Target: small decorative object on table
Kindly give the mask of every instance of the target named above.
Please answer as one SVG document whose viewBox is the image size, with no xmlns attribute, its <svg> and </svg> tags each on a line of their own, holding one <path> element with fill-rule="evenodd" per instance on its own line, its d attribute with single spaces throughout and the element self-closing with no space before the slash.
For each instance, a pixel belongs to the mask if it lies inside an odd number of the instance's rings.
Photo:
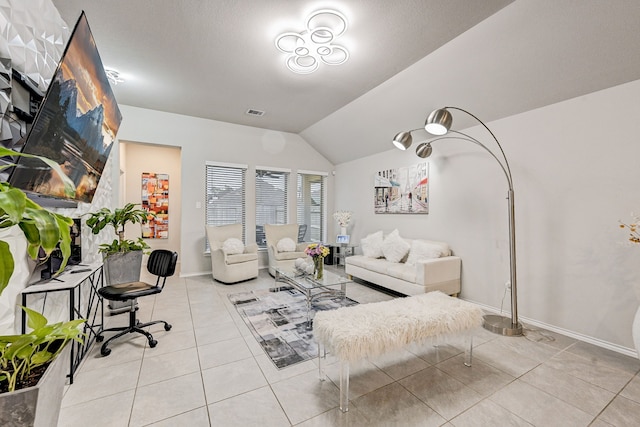
<svg viewBox="0 0 640 427">
<path fill-rule="evenodd" d="M 323 275 L 323 271 L 324 259 L 330 252 L 329 248 L 319 243 L 313 243 L 308 245 L 305 251 L 306 254 L 312 257 L 314 266 L 314 279 L 322 279 Z"/>
<path fill-rule="evenodd" d="M 634 244 L 640 244 L 640 215 L 632 215 L 633 222 L 628 224 L 621 221 L 619 227 L 625 229 L 629 229 L 629 234 L 628 241 Z M 632 325 L 632 335 L 635 347 L 640 359 L 640 307 L 638 307 Z M 636 292 L 638 297 L 640 298 L 640 285 L 636 284 Z"/>
<path fill-rule="evenodd" d="M 347 233 L 347 227 L 350 221 L 352 216 L 352 212 L 348 211 L 337 211 L 333 214 L 333 218 L 337 221 L 341 228 L 341 230 L 340 234 L 342 235 L 346 235 Z"/>
</svg>

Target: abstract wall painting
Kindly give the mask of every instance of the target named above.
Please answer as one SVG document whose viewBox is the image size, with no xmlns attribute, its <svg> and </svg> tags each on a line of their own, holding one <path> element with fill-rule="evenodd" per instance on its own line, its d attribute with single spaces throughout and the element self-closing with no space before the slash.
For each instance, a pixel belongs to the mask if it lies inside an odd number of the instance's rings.
<svg viewBox="0 0 640 427">
<path fill-rule="evenodd" d="M 167 239 L 169 222 L 168 218 L 169 196 L 169 175 L 158 173 L 142 173 L 142 208 L 149 212 L 153 212 L 157 215 L 155 218 L 142 225 L 142 238 L 154 238 Z"/>
</svg>

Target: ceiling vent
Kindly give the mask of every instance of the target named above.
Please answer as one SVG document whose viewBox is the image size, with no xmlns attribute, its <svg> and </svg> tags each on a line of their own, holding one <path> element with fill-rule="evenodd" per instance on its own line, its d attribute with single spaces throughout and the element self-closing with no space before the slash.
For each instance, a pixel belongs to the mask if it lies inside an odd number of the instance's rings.
<svg viewBox="0 0 640 427">
<path fill-rule="evenodd" d="M 253 109 L 248 109 L 245 114 L 259 117 L 264 115 L 265 113 L 264 111 Z"/>
</svg>

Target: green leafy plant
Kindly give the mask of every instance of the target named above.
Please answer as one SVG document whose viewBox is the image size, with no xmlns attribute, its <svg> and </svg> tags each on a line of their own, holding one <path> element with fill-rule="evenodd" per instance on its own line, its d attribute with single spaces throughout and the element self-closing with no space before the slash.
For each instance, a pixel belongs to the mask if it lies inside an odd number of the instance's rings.
<svg viewBox="0 0 640 427">
<path fill-rule="evenodd" d="M 124 233 L 126 224 L 145 223 L 151 218 L 155 217 L 155 214 L 135 207 L 139 205 L 128 203 L 122 208 L 113 209 L 103 208 L 95 212 L 87 214 L 89 217 L 86 222 L 94 234 L 98 234 L 108 225 L 112 226 L 118 238 L 111 243 L 100 245 L 99 251 L 107 255 L 126 252 L 143 250 L 151 247 L 140 237 L 137 241 L 125 239 Z"/>
<path fill-rule="evenodd" d="M 42 261 L 39 257 L 39 249 L 42 248 L 45 254 L 44 261 L 58 246 L 63 256 L 63 261 L 58 272 L 64 269 L 71 252 L 71 245 L 70 228 L 73 224 L 73 219 L 50 211 L 42 207 L 28 198 L 24 192 L 11 186 L 3 180 L 0 184 L 0 229 L 18 225 L 28 242 L 28 254 L 32 259 Z M 15 263 L 7 242 L 0 240 L 0 295 L 7 286 L 15 268 Z M 64 173 L 57 163 L 46 158 L 17 152 L 0 146 L 0 157 L 11 156 L 20 156 L 40 159 L 59 174 L 65 183 L 65 187 L 74 188 L 73 183 Z M 14 165 L 12 164 L 0 165 L 0 170 Z"/>
<path fill-rule="evenodd" d="M 29 333 L 18 335 L 0 336 L 0 391 L 12 391 L 31 385 L 29 379 L 37 368 L 48 364 L 56 358 L 68 341 L 73 340 L 82 343 L 84 334 L 77 328 L 86 321 L 80 319 L 52 324 L 48 324 L 48 320 L 41 314 L 26 307 L 21 307 L 27 314 L 29 328 L 33 329 Z"/>
</svg>

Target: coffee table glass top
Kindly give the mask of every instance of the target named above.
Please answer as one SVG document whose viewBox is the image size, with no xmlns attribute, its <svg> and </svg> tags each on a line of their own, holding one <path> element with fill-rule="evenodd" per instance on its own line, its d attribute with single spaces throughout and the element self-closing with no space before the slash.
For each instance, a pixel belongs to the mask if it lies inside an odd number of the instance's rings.
<svg viewBox="0 0 640 427">
<path fill-rule="evenodd" d="M 325 269 L 323 275 L 322 279 L 315 279 L 312 274 L 303 273 L 295 268 L 288 269 L 282 268 L 276 268 L 276 273 L 289 281 L 293 281 L 300 286 L 309 289 L 328 287 L 339 285 L 344 285 L 351 282 L 352 280 L 345 276 Z"/>
</svg>

